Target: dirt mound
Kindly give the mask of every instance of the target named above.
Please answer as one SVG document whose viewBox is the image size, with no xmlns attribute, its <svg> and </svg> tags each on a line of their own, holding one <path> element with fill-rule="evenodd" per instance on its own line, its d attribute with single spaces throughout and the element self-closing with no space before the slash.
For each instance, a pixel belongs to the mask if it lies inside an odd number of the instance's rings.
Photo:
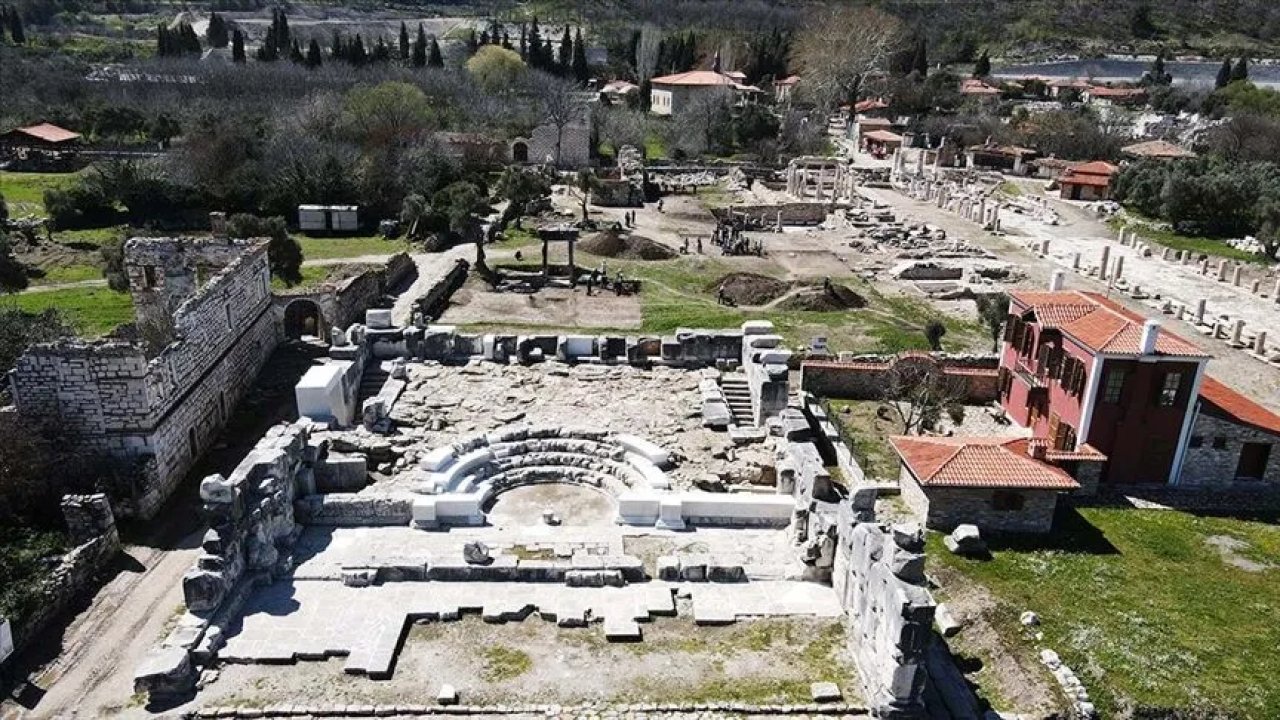
<svg viewBox="0 0 1280 720">
<path fill-rule="evenodd" d="M 729 302 L 735 305 L 764 305 L 784 295 L 789 289 L 789 283 L 767 276 L 750 273 L 733 273 L 724 276 L 711 285 L 710 292 L 718 294 L 722 292 Z"/>
<path fill-rule="evenodd" d="M 611 229 L 599 232 L 578 242 L 577 248 L 587 253 L 601 257 L 641 260 L 668 260 L 676 257 L 676 252 L 650 239 L 640 236 L 632 235 Z"/>
<path fill-rule="evenodd" d="M 863 308 L 867 305 L 865 298 L 847 287 L 840 285 L 833 285 L 829 290 L 825 290 L 821 287 L 816 287 L 797 294 L 779 304 L 779 309 L 809 311 L 834 311 Z"/>
</svg>

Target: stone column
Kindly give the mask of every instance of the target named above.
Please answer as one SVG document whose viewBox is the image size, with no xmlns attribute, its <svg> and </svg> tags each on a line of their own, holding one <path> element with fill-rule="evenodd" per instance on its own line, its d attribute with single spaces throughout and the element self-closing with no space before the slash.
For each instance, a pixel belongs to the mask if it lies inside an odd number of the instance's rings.
<svg viewBox="0 0 1280 720">
<path fill-rule="evenodd" d="M 1108 273 L 1108 263 L 1110 255 L 1110 251 L 1109 246 L 1104 246 L 1102 250 L 1101 257 L 1099 263 L 1099 279 L 1106 280 Z"/>
<path fill-rule="evenodd" d="M 1111 279 L 1114 282 L 1120 280 L 1122 275 L 1124 263 L 1124 256 L 1120 255 L 1115 258 L 1114 269 Z"/>
<path fill-rule="evenodd" d="M 570 287 L 576 287 L 576 278 L 575 249 L 576 239 L 571 236 L 568 240 L 568 251 L 567 249 L 569 271 L 570 275 Z"/>
<path fill-rule="evenodd" d="M 1199 325 L 1203 324 L 1206 311 L 1207 300 L 1202 298 L 1197 301 L 1195 315 L 1195 324 Z"/>
<path fill-rule="evenodd" d="M 542 244 L 542 252 L 541 256 L 542 260 L 542 275 L 544 280 L 549 277 L 548 247 L 549 243 L 547 239 L 543 237 Z"/>
<path fill-rule="evenodd" d="M 1208 258 L 1202 258 L 1199 264 L 1199 275 L 1207 275 L 1208 271 Z"/>
<path fill-rule="evenodd" d="M 1171 249 L 1165 246 L 1162 251 L 1162 260 L 1166 261 L 1170 260 Z"/>
<path fill-rule="evenodd" d="M 1233 266 L 1232 275 L 1232 284 L 1238 288 L 1241 284 L 1242 270 L 1242 266 L 1238 265 Z"/>
<path fill-rule="evenodd" d="M 1266 350 L 1266 331 L 1260 330 L 1257 334 L 1254 340 L 1254 352 L 1260 355 L 1264 355 Z"/>
<path fill-rule="evenodd" d="M 1227 279 L 1228 261 L 1223 259 L 1218 262 L 1217 279 L 1218 281 L 1222 282 Z"/>
<path fill-rule="evenodd" d="M 1280 304 L 1280 278 L 1278 278 L 1275 284 L 1272 295 L 1273 301 Z"/>
<path fill-rule="evenodd" d="M 1242 339 L 1245 322 L 1242 318 L 1235 321 L 1230 342 L 1234 345 L 1238 345 L 1242 344 Z"/>
<path fill-rule="evenodd" d="M 1252 283 L 1251 288 L 1251 292 L 1256 295 L 1260 293 L 1262 279 L 1255 279 Z"/>
<path fill-rule="evenodd" d="M 1081 257 L 1081 253 L 1075 252 L 1073 255 L 1072 270 L 1079 271 L 1080 267 Z"/>
</svg>

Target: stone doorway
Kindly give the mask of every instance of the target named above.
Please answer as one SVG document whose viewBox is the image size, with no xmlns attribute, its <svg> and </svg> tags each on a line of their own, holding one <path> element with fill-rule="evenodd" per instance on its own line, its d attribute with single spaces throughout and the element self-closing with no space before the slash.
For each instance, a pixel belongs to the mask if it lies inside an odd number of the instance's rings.
<svg viewBox="0 0 1280 720">
<path fill-rule="evenodd" d="M 305 336 L 311 336 L 323 338 L 324 331 L 323 318 L 320 308 L 314 301 L 303 299 L 292 301 L 286 308 L 284 314 L 284 333 L 286 338 L 293 339 L 300 339 Z"/>
</svg>

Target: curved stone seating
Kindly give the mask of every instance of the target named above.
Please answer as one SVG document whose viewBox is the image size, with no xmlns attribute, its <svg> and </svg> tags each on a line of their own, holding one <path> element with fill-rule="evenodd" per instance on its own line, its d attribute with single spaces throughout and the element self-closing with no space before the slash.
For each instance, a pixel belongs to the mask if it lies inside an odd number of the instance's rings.
<svg viewBox="0 0 1280 720">
<path fill-rule="evenodd" d="M 414 491 L 420 496 L 414 501 L 414 524 L 428 528 L 443 524 L 478 524 L 484 521 L 482 507 L 499 494 L 522 485 L 557 482 L 586 485 L 602 490 L 614 497 L 633 490 L 670 490 L 671 483 L 662 467 L 670 464 L 670 453 L 648 440 L 629 434 L 612 434 L 602 429 L 582 427 L 514 426 L 471 436 L 451 445 L 435 449 L 421 459 L 420 467 L 427 477 Z"/>
</svg>

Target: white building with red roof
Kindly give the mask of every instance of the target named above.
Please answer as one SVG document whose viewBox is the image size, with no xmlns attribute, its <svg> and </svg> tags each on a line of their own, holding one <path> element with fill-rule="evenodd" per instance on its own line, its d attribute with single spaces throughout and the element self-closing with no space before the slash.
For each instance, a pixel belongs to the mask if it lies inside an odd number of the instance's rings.
<svg viewBox="0 0 1280 720">
<path fill-rule="evenodd" d="M 693 103 L 705 97 L 723 97 L 735 103 L 752 102 L 762 91 L 757 87 L 745 84 L 746 76 L 739 72 L 721 72 L 718 53 L 710 70 L 694 70 L 652 78 L 650 82 L 650 112 L 659 115 L 675 115 L 688 108 Z"/>
</svg>

